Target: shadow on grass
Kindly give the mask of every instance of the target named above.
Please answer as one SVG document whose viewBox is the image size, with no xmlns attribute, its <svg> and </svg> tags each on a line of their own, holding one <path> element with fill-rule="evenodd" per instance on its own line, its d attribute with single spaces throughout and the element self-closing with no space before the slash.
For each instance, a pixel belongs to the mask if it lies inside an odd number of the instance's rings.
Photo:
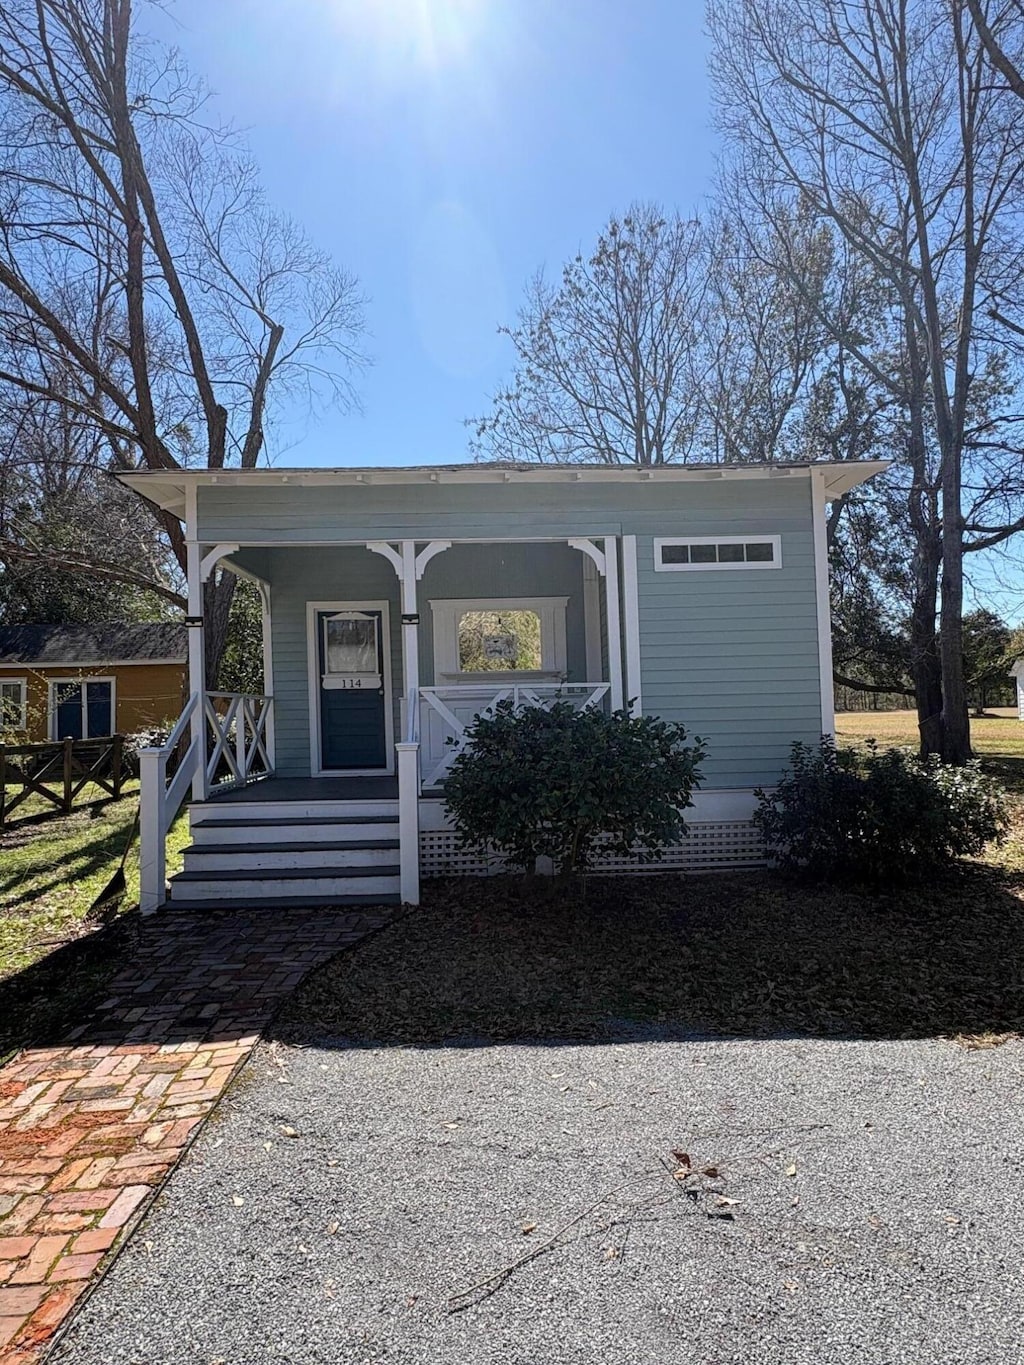
<svg viewBox="0 0 1024 1365">
<path fill-rule="evenodd" d="M 16 868 L 6 875 L 0 874 L 0 909 L 6 912 L 17 912 L 22 905 L 29 907 L 50 893 L 67 887 L 72 883 L 88 880 L 118 859 L 124 847 L 126 836 L 126 826 L 100 826 L 95 838 L 74 848 L 72 852 L 53 864 L 46 881 L 30 875 L 26 876 L 25 868 Z"/>
<path fill-rule="evenodd" d="M 108 926 L 85 933 L 82 937 L 64 944 L 30 966 L 0 981 L 0 1061 L 24 1045 L 50 1046 L 61 1042 L 68 1028 L 88 1018 L 110 979 L 134 952 L 139 937 L 139 916 L 134 912 L 121 915 Z"/>
<path fill-rule="evenodd" d="M 671 876 L 591 880 L 586 902 L 523 895 L 512 879 L 457 879 L 428 883 L 423 906 L 359 950 L 317 971 L 282 1010 L 272 1031 L 286 1042 L 337 1045 L 471 1045 L 496 1041 L 601 1041 L 708 1034 L 736 1037 L 914 1038 L 943 1035 L 996 1036 L 1024 1029 L 1024 904 L 998 873 L 972 865 L 941 884 L 886 895 L 790 886 L 767 872 L 694 878 Z"/>
</svg>

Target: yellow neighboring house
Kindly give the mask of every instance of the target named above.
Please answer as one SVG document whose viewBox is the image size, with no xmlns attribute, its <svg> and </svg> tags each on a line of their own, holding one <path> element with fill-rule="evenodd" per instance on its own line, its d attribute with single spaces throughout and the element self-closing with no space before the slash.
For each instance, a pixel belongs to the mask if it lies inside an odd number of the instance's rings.
<svg viewBox="0 0 1024 1365">
<path fill-rule="evenodd" d="M 91 625 L 36 625 L 0 626 L 0 733 L 6 738 L 33 741 L 93 738 L 117 733 L 128 734 L 176 718 L 184 698 L 187 651 L 186 627 L 175 623 L 105 624 Z"/>
</svg>

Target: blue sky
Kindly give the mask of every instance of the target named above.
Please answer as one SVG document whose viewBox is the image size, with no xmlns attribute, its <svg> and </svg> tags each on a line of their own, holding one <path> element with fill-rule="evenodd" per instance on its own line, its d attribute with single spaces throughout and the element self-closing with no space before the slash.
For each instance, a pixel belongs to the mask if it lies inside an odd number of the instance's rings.
<svg viewBox="0 0 1024 1365">
<path fill-rule="evenodd" d="M 510 348 L 496 326 L 513 320 L 527 279 L 541 265 L 555 272 L 579 247 L 591 244 L 610 213 L 637 199 L 654 199 L 690 212 L 708 191 L 715 153 L 706 72 L 703 4 L 688 0 L 328 0 L 177 0 L 166 20 L 151 11 L 147 22 L 178 46 L 215 92 L 217 113 L 244 127 L 272 202 L 288 211 L 360 281 L 367 298 L 368 348 L 375 362 L 360 383 L 363 414 L 290 415 L 274 437 L 273 457 L 289 464 L 403 464 L 467 459 L 465 418 L 487 411 L 488 396 L 511 370 Z"/>
</svg>

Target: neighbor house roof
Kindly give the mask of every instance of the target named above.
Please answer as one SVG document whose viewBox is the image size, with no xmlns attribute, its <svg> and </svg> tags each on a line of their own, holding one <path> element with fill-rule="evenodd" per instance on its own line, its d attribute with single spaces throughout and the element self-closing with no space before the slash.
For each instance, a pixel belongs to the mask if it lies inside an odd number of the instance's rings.
<svg viewBox="0 0 1024 1365">
<path fill-rule="evenodd" d="M 64 665 L 163 662 L 184 663 L 187 658 L 187 629 L 182 624 L 161 623 L 107 623 L 92 625 L 41 625 L 0 626 L 0 665 Z"/>
<path fill-rule="evenodd" d="M 808 477 L 813 470 L 822 473 L 828 498 L 839 497 L 889 466 L 888 460 L 860 460 L 843 462 L 814 461 L 713 464 L 707 463 L 648 466 L 609 464 L 508 463 L 496 462 L 414 466 L 226 469 L 154 470 L 120 473 L 114 476 L 157 506 L 183 519 L 186 511 L 186 489 L 214 485 L 232 488 L 289 484 L 300 486 L 331 485 L 477 484 L 611 482 L 630 485 L 652 481 L 673 483 L 725 479 L 730 481 Z"/>
</svg>

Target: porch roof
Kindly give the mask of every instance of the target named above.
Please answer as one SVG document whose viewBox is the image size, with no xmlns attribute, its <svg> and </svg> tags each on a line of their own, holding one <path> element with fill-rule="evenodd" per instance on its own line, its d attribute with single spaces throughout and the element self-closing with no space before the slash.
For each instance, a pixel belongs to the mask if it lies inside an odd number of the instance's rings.
<svg viewBox="0 0 1024 1365">
<path fill-rule="evenodd" d="M 186 488 L 217 485 L 233 488 L 287 484 L 300 486 L 442 484 L 571 484 L 584 481 L 630 485 L 650 482 L 697 482 L 722 479 L 730 481 L 810 476 L 812 471 L 824 472 L 827 497 L 833 500 L 890 466 L 884 459 L 842 462 L 820 461 L 732 464 L 676 464 L 640 467 L 631 465 L 585 464 L 468 463 L 444 465 L 355 467 L 158 470 L 119 472 L 114 477 L 163 510 L 185 519 Z"/>
</svg>

